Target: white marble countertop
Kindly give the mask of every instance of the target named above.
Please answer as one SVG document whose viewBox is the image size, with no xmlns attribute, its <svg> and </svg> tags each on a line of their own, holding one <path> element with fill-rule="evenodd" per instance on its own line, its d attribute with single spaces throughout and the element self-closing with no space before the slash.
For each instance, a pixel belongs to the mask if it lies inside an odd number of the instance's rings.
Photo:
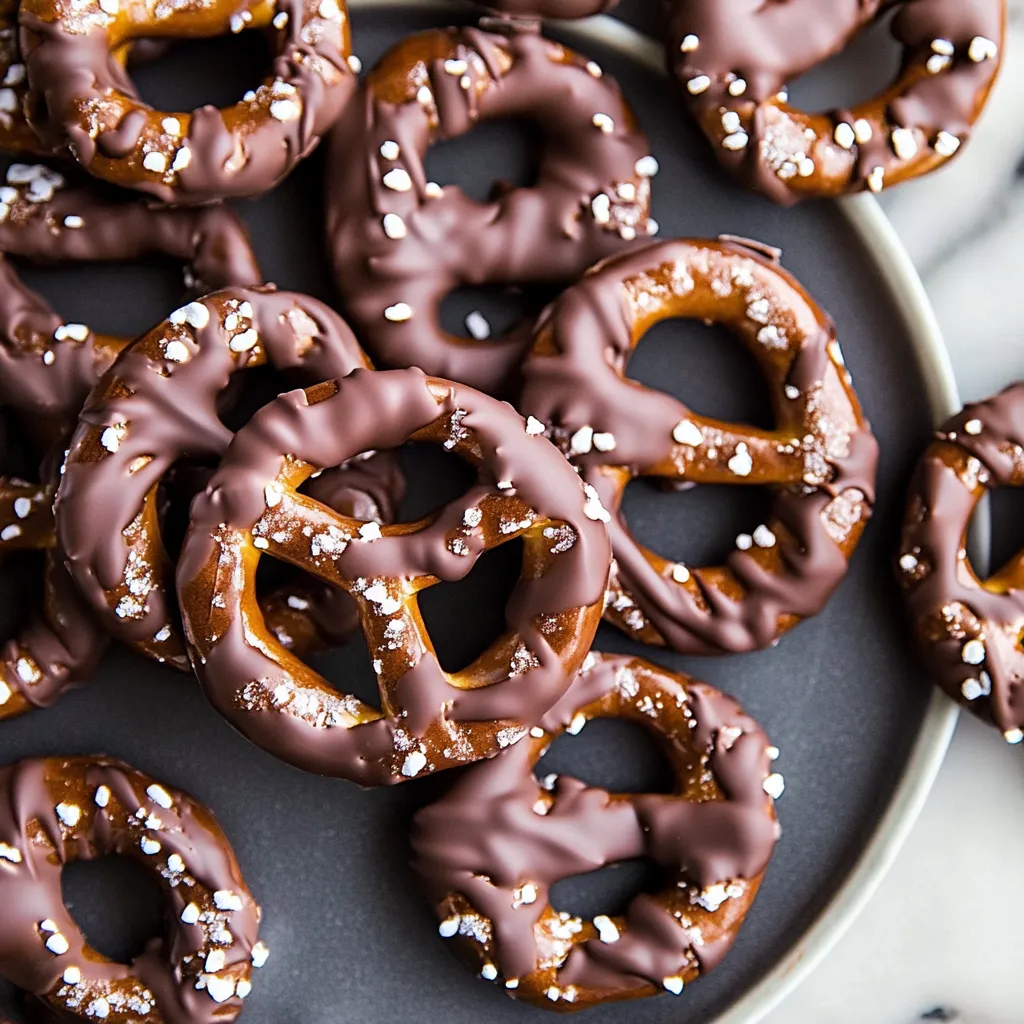
<svg viewBox="0 0 1024 1024">
<path fill-rule="evenodd" d="M 1020 1024 L 1024 1019 L 1020 981 L 1024 952 L 1024 874 L 1024 769 L 1019 748 L 1008 747 L 995 732 L 964 714 L 961 718 L 947 758 L 922 814 L 893 867 L 864 912 L 811 976 L 766 1019 L 766 1024 L 909 1024 L 932 1010 L 929 1019 L 954 1020 L 961 1024 Z M 942 326 L 963 398 L 968 401 L 992 394 L 1024 373 L 1024 0 L 1010 0 L 1014 16 L 1003 74 L 971 148 L 946 171 L 883 196 L 883 203 L 922 274 Z"/>
</svg>

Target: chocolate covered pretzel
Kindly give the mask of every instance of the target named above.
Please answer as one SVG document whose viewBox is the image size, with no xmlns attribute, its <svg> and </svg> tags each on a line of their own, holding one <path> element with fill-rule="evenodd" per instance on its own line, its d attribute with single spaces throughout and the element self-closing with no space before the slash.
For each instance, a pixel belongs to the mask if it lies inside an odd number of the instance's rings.
<svg viewBox="0 0 1024 1024">
<path fill-rule="evenodd" d="M 329 307 L 310 297 L 265 287 L 224 289 L 177 309 L 168 319 L 133 343 L 96 387 L 83 410 L 71 443 L 56 503 L 59 542 L 74 579 L 99 620 L 115 636 L 153 658 L 184 670 L 188 668 L 173 592 L 173 565 L 163 543 L 159 519 L 159 485 L 178 460 L 218 460 L 234 435 L 221 419 L 221 404 L 237 372 L 267 366 L 309 382 L 337 378 L 368 362 L 349 328 Z M 344 509 L 352 504 L 341 494 Z"/>
<path fill-rule="evenodd" d="M 492 393 L 507 392 L 529 340 L 530 326 L 521 322 L 502 338 L 472 340 L 447 333 L 439 323 L 440 305 L 446 295 L 461 287 L 566 284 L 596 261 L 657 230 L 649 215 L 651 178 L 658 166 L 616 83 L 598 65 L 520 24 L 503 33 L 460 27 L 412 35 L 392 48 L 369 74 L 332 136 L 327 177 L 328 238 L 346 315 L 375 358 L 385 366 L 414 366 Z M 535 185 L 516 187 L 498 182 L 489 201 L 476 202 L 457 186 L 429 182 L 425 168 L 426 151 L 437 142 L 463 135 L 482 122 L 510 118 L 526 119 L 539 129 L 543 142 Z"/>
<path fill-rule="evenodd" d="M 4 926 L 0 930 L 0 974 L 64 1020 L 102 1021 L 112 1024 L 218 1024 L 235 1020 L 250 989 L 252 968 L 265 962 L 268 950 L 258 939 L 260 912 L 244 881 L 230 845 L 210 812 L 190 797 L 106 756 L 25 760 L 0 769 L 0 902 L 4 909 Z M 65 864 L 108 856 L 127 857 L 143 865 L 159 883 L 167 908 L 167 934 L 152 940 L 130 965 L 113 962 L 89 945 L 62 900 L 61 877 Z"/>
<path fill-rule="evenodd" d="M 967 532 L 978 502 L 990 489 L 1024 486 L 1024 384 L 1018 382 L 989 400 L 968 406 L 942 426 L 921 459 L 911 482 L 897 569 L 926 666 L 940 686 L 962 705 L 1000 730 L 1009 743 L 1018 744 L 1024 737 L 1024 654 L 1021 648 L 1024 620 L 1024 554 L 1019 553 L 992 574 L 982 577 L 967 553 Z"/>
<path fill-rule="evenodd" d="M 420 370 L 358 371 L 343 380 L 284 395 L 264 408 L 238 433 L 205 493 L 196 499 L 178 570 L 179 600 L 194 668 L 215 708 L 255 744 L 298 767 L 368 785 L 396 783 L 490 756 L 515 742 L 561 696 L 582 662 L 599 622 L 610 552 L 599 502 L 547 440 L 528 433 L 514 409 L 463 385 L 424 376 Z M 273 639 L 254 606 L 256 569 L 263 554 L 294 565 L 355 597 L 382 699 L 378 709 L 338 689 Z M 341 464 L 367 450 L 395 448 L 409 441 L 437 444 L 465 459 L 477 470 L 478 482 L 465 494 L 420 521 L 381 526 L 336 513 L 298 490 L 314 472 Z M 524 544 L 522 571 L 506 607 L 507 631 L 472 663 L 460 672 L 443 672 L 419 610 L 418 593 L 432 585 L 463 579 L 486 551 L 520 537 Z"/>
<path fill-rule="evenodd" d="M 809 196 L 832 196 L 868 189 L 874 192 L 939 168 L 961 149 L 984 107 L 1002 61 L 1006 11 L 1006 0 L 837 0 L 824 4 L 808 0 L 768 3 L 757 0 L 665 0 L 669 15 L 668 60 L 693 112 L 724 166 L 778 203 L 788 204 Z M 877 96 L 851 108 L 811 115 L 789 103 L 785 85 L 844 49 L 853 38 L 882 15 L 894 14 L 889 30 L 904 49 L 898 77 Z"/>
<path fill-rule="evenodd" d="M 352 94 L 356 78 L 349 61 L 352 52 L 346 0 L 250 0 L 242 4 L 216 1 L 193 7 L 164 0 L 125 5 L 118 0 L 29 0 L 20 7 L 21 42 L 31 87 L 26 106 L 32 126 L 50 146 L 69 146 L 72 154 L 90 173 L 109 182 L 141 191 L 166 204 L 187 205 L 263 193 L 279 182 L 314 149 Z M 142 101 L 128 74 L 112 56 L 133 38 L 206 38 L 251 29 L 263 30 L 268 36 L 275 55 L 271 74 L 233 106 L 222 110 L 206 105 L 187 113 L 160 112 Z"/>
<path fill-rule="evenodd" d="M 776 753 L 759 727 L 732 699 L 709 686 L 637 658 L 594 653 L 570 689 L 525 740 L 487 763 L 470 768 L 441 799 L 417 813 L 412 830 L 414 865 L 439 916 L 441 937 L 452 940 L 484 979 L 502 986 L 510 996 L 560 1012 L 666 992 L 681 995 L 685 986 L 718 965 L 729 950 L 757 892 L 778 836 L 772 800 L 783 791 L 782 777 L 771 770 Z M 610 793 L 568 776 L 535 777 L 533 770 L 553 739 L 564 731 L 575 734 L 594 718 L 621 718 L 643 727 L 664 750 L 673 772 L 674 788 L 667 794 Z M 636 895 L 622 915 L 598 915 L 589 921 L 552 908 L 548 895 L 554 883 L 616 862 L 646 856 L 666 871 L 665 885 L 655 893 Z"/>
<path fill-rule="evenodd" d="M 852 388 L 830 319 L 771 255 L 735 241 L 684 240 L 661 243 L 602 263 L 553 303 L 540 320 L 532 352 L 524 363 L 521 408 L 535 431 L 548 433 L 564 450 L 607 507 L 615 556 L 605 618 L 637 639 L 692 654 L 734 653 L 765 648 L 804 618 L 818 612 L 841 580 L 872 510 L 878 449 Z M 769 430 L 718 421 L 696 414 L 670 395 L 644 387 L 624 376 L 629 355 L 651 327 L 669 317 L 692 318 L 727 326 L 758 361 L 771 393 L 777 424 Z M 771 518 L 740 537 L 724 566 L 697 568 L 665 559 L 636 542 L 619 508 L 629 480 L 640 476 L 673 482 L 770 486 L 774 494 Z"/>
</svg>

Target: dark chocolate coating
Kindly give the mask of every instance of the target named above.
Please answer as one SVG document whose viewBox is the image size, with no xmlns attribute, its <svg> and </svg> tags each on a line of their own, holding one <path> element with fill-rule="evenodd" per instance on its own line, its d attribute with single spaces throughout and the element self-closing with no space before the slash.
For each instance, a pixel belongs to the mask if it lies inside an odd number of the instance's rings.
<svg viewBox="0 0 1024 1024">
<path fill-rule="evenodd" d="M 309 155 L 352 95 L 356 77 L 348 62 L 351 50 L 346 0 L 277 0 L 273 3 L 216 4 L 188 7 L 167 1 L 141 5 L 121 5 L 111 14 L 105 1 L 31 0 L 20 8 L 21 41 L 31 84 L 27 108 L 32 125 L 45 141 L 55 146 L 68 145 L 76 159 L 95 176 L 145 193 L 166 204 L 191 205 L 265 192 L 285 177 L 298 161 Z M 164 113 L 143 103 L 128 75 L 110 55 L 133 37 L 205 38 L 248 28 L 267 30 L 275 56 L 271 73 L 237 104 L 222 111 L 208 105 L 187 113 Z"/>
<path fill-rule="evenodd" d="M 674 992 L 719 963 L 731 945 L 758 888 L 778 834 L 767 780 L 771 771 L 768 741 L 761 729 L 733 700 L 710 687 L 641 659 L 594 653 L 572 686 L 526 741 L 461 775 L 444 797 L 417 813 L 412 830 L 414 865 L 442 919 L 441 935 L 459 939 L 464 952 L 490 980 L 503 981 L 509 994 L 551 1009 L 571 1010 L 611 1000 L 648 996 L 667 989 Z M 671 794 L 612 794 L 563 775 L 540 782 L 531 771 L 554 737 L 564 730 L 577 733 L 590 718 L 624 718 L 643 726 L 664 747 L 676 785 Z M 667 870 L 666 884 L 657 894 L 638 894 L 622 916 L 587 921 L 553 910 L 547 896 L 553 883 L 621 860 L 647 856 Z"/>
<path fill-rule="evenodd" d="M 967 141 L 1000 68 L 1005 31 L 1006 0 L 843 0 L 764 3 L 760 0 L 663 0 L 669 15 L 667 43 L 670 67 L 723 165 L 775 201 L 788 204 L 807 196 L 832 196 L 869 188 L 875 191 L 940 167 Z M 904 50 L 898 78 L 879 95 L 851 109 L 812 115 L 787 104 L 785 85 L 845 48 L 851 39 L 879 16 L 895 11 L 890 30 Z"/>
<path fill-rule="evenodd" d="M 267 287 L 224 289 L 186 306 L 128 347 L 89 397 L 74 435 L 56 501 L 58 538 L 74 579 L 99 620 L 114 635 L 152 657 L 184 669 L 188 667 L 173 597 L 173 567 L 161 541 L 156 505 L 158 483 L 180 459 L 217 459 L 225 452 L 233 435 L 220 418 L 218 401 L 237 371 L 269 364 L 311 382 L 342 376 L 368 362 L 350 330 L 329 307 L 312 298 Z"/>
<path fill-rule="evenodd" d="M 609 524 L 615 558 L 606 618 L 639 639 L 696 655 L 764 649 L 803 618 L 819 611 L 845 575 L 848 560 L 871 513 L 878 451 L 841 361 L 833 324 L 799 284 L 754 242 L 681 240 L 659 243 L 603 263 L 560 296 L 539 319 L 533 352 L 523 364 L 524 386 L 518 406 L 563 447 L 613 515 Z M 769 386 L 777 425 L 768 431 L 702 418 L 671 396 L 642 386 L 624 376 L 627 358 L 649 328 L 670 316 L 725 324 L 756 358 Z M 627 483 L 639 475 L 679 484 L 720 483 L 770 486 L 774 493 L 772 517 L 750 535 L 742 535 L 723 567 L 693 568 L 673 563 L 642 547 L 632 536 L 619 508 Z"/>
<path fill-rule="evenodd" d="M 649 217 L 651 164 L 648 143 L 616 84 L 596 64 L 522 25 L 503 34 L 459 27 L 411 36 L 390 50 L 371 71 L 332 134 L 327 173 L 328 240 L 346 315 L 375 358 L 385 366 L 415 366 L 491 393 L 509 393 L 519 361 L 529 344 L 529 326 L 521 323 L 501 338 L 478 341 L 447 334 L 438 322 L 441 299 L 458 287 L 567 284 L 595 261 L 623 249 L 655 228 Z M 431 144 L 467 133 L 478 123 L 509 118 L 525 119 L 538 127 L 543 143 L 536 183 L 528 188 L 498 183 L 489 201 L 477 202 L 455 185 L 429 184 L 423 160 Z"/>
<path fill-rule="evenodd" d="M 607 535 L 596 516 L 595 501 L 550 442 L 527 433 L 513 408 L 462 385 L 426 377 L 418 370 L 356 371 L 342 381 L 284 395 L 264 408 L 237 434 L 205 493 L 196 499 L 178 570 L 179 599 L 194 667 L 212 703 L 231 723 L 258 746 L 306 770 L 344 777 L 365 785 L 394 783 L 489 756 L 522 738 L 528 727 L 559 699 L 581 664 L 598 624 L 610 557 Z M 254 576 L 260 551 L 298 566 L 355 596 L 381 694 L 379 710 L 339 691 L 273 640 L 254 615 Z M 346 462 L 366 450 L 395 448 L 409 440 L 440 444 L 473 464 L 479 481 L 469 492 L 422 520 L 367 531 L 358 520 L 340 516 L 296 490 L 314 471 Z M 417 592 L 436 583 L 463 579 L 485 551 L 520 537 L 524 543 L 523 571 L 506 607 L 507 632 L 470 666 L 454 674 L 442 671 L 417 605 Z"/>
<path fill-rule="evenodd" d="M 967 531 L 977 503 L 988 489 L 1024 486 L 1024 383 L 1016 383 L 989 400 L 968 406 L 941 427 L 919 463 L 911 483 L 897 569 L 925 662 L 940 687 L 973 713 L 996 726 L 1011 743 L 1020 743 L 1024 726 L 1024 653 L 1019 640 L 1024 632 L 1024 553 L 1019 553 L 987 578 L 980 578 L 967 553 Z"/>
<path fill-rule="evenodd" d="M 0 901 L 4 916 L 0 936 L 0 974 L 68 1020 L 104 1020 L 109 1024 L 225 1024 L 239 1015 L 255 958 L 262 963 L 264 951 L 257 942 L 260 912 L 244 882 L 229 843 L 209 811 L 182 792 L 167 787 L 106 756 L 26 760 L 0 769 Z M 61 898 L 61 872 L 66 863 L 110 855 L 130 857 L 154 872 L 168 907 L 166 936 L 153 939 L 130 966 L 113 962 L 88 946 Z"/>
</svg>

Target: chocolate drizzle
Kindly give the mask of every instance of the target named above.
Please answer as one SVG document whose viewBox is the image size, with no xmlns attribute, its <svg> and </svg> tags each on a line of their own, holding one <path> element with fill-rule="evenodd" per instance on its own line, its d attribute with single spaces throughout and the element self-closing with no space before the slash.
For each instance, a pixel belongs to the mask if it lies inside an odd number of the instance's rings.
<svg viewBox="0 0 1024 1024">
<path fill-rule="evenodd" d="M 164 204 L 193 205 L 265 192 L 285 177 L 298 161 L 309 155 L 339 115 L 355 88 L 355 75 L 347 60 L 352 52 L 345 0 L 325 5 L 317 0 L 278 0 L 273 4 L 209 4 L 193 8 L 168 2 L 139 7 L 123 6 L 116 16 L 107 14 L 98 0 L 86 2 L 32 0 L 20 8 L 21 39 L 32 84 L 27 107 L 34 128 L 53 146 L 69 145 L 74 157 L 97 177 L 151 195 Z M 135 36 L 205 38 L 244 28 L 267 30 L 276 54 L 269 77 L 232 107 L 221 111 L 208 105 L 188 113 L 169 114 L 144 105 L 124 68 L 110 56 Z"/>
<path fill-rule="evenodd" d="M 987 401 L 970 405 L 943 425 L 920 461 L 911 484 L 897 568 L 926 664 L 940 686 L 973 713 L 997 726 L 1010 742 L 1019 743 L 1024 725 L 1024 657 L 1020 642 L 1024 632 L 1024 589 L 1020 585 L 1021 554 L 986 578 L 980 578 L 966 552 L 968 524 L 979 500 L 988 488 L 1024 486 L 1024 384 L 1018 382 Z"/>
<path fill-rule="evenodd" d="M 366 785 L 396 782 L 491 755 L 516 741 L 559 698 L 579 667 L 596 630 L 610 557 L 607 538 L 577 477 L 549 442 L 526 433 L 522 419 L 508 406 L 462 385 L 425 377 L 419 370 L 358 372 L 339 382 L 282 396 L 259 412 L 236 436 L 205 493 L 196 499 L 178 571 L 179 598 L 194 666 L 211 701 L 231 723 L 260 747 L 306 770 L 345 777 Z M 282 648 L 263 628 L 254 607 L 254 573 L 261 549 L 355 595 L 381 693 L 379 710 L 333 689 L 324 678 Z M 475 466 L 479 482 L 466 494 L 419 522 L 368 530 L 356 519 L 340 516 L 296 490 L 314 471 L 343 463 L 366 450 L 395 448 L 409 440 L 441 444 Z M 462 580 L 485 550 L 520 537 L 524 543 L 523 572 L 506 608 L 508 631 L 469 667 L 452 675 L 441 670 L 416 603 L 417 592 L 438 582 Z"/>
<path fill-rule="evenodd" d="M 646 996 L 667 988 L 676 991 L 717 964 L 728 950 L 758 888 L 778 834 L 771 803 L 763 788 L 770 771 L 767 738 L 732 700 L 712 688 L 636 658 L 597 653 L 558 704 L 541 721 L 543 733 L 462 774 L 444 797 L 418 813 L 413 825 L 414 865 L 442 919 L 441 935 L 461 937 L 461 947 L 477 965 L 491 965 L 511 995 L 548 1007 L 573 1009 L 608 1000 Z M 670 795 L 612 794 L 564 776 L 540 784 L 531 771 L 555 735 L 597 717 L 622 717 L 641 725 L 663 744 L 675 774 L 676 790 Z M 550 887 L 558 881 L 617 861 L 644 856 L 671 872 L 664 890 L 635 897 L 623 917 L 587 921 L 554 911 L 547 899 Z"/>
<path fill-rule="evenodd" d="M 808 2 L 762 3 L 758 0 L 665 0 L 670 20 L 667 41 L 669 63 L 721 163 L 778 203 L 789 204 L 811 195 L 830 196 L 869 188 L 874 191 L 930 171 L 944 163 L 967 141 L 999 71 L 1005 32 L 1005 0 L 839 0 L 825 4 Z M 811 115 L 787 103 L 785 85 L 845 48 L 856 35 L 881 15 L 895 11 L 890 32 L 904 48 L 899 77 L 883 93 L 851 109 Z"/>
<path fill-rule="evenodd" d="M 209 812 L 183 793 L 170 789 L 117 761 L 98 757 L 26 760 L 0 770 L 0 896 L 4 909 L 4 926 L 0 931 L 0 974 L 59 1014 L 86 1019 L 104 1018 L 111 1024 L 218 1024 L 235 1019 L 248 989 L 260 913 L 245 884 L 228 842 Z M 156 874 L 167 901 L 167 934 L 153 939 L 130 966 L 112 962 L 88 946 L 61 899 L 61 871 L 67 862 L 97 858 L 112 853 L 139 861 Z"/>
<path fill-rule="evenodd" d="M 650 149 L 616 83 L 592 62 L 520 25 L 498 34 L 471 28 L 432 31 L 409 37 L 386 54 L 367 77 L 332 135 L 327 176 L 328 233 L 336 277 L 350 321 L 376 358 L 388 366 L 420 366 L 428 372 L 495 393 L 510 391 L 518 362 L 529 343 L 529 327 L 521 323 L 503 337 L 480 342 L 447 334 L 439 324 L 439 305 L 447 293 L 464 286 L 566 284 L 599 259 L 619 251 L 649 232 L 650 175 L 656 165 L 643 162 Z M 479 122 L 523 118 L 537 125 L 544 140 L 536 184 L 526 187 L 497 186 L 489 202 L 476 202 L 454 184 L 442 188 L 427 181 L 424 160 L 431 144 L 467 133 Z"/>
<path fill-rule="evenodd" d="M 878 451 L 843 367 L 832 323 L 788 273 L 745 243 L 685 240 L 662 243 L 606 262 L 565 293 L 541 316 L 532 353 L 524 362 L 520 410 L 536 418 L 569 455 L 611 514 L 609 525 L 615 557 L 606 618 L 640 639 L 697 655 L 747 651 L 766 647 L 803 618 L 819 611 L 845 574 L 848 560 L 871 513 Z M 650 327 L 671 316 L 726 324 L 757 359 L 771 391 L 778 425 L 767 431 L 712 420 L 694 413 L 668 394 L 647 389 L 623 376 L 629 355 Z M 619 510 L 626 484 L 638 475 L 689 484 L 716 483 L 770 486 L 774 493 L 772 518 L 739 542 L 723 567 L 695 568 L 674 564 L 637 544 Z"/>
<path fill-rule="evenodd" d="M 72 574 L 87 601 L 109 632 L 153 657 L 187 669 L 173 598 L 173 568 L 160 538 L 156 498 L 161 479 L 180 459 L 217 459 L 226 449 L 233 435 L 219 417 L 219 401 L 236 372 L 268 364 L 310 382 L 341 376 L 368 362 L 345 323 L 327 306 L 306 296 L 264 288 L 238 288 L 216 292 L 183 308 L 130 346 L 90 395 L 73 438 L 57 499 L 59 541 Z M 104 531 L 95 530 L 97 518 L 106 525 Z"/>
</svg>

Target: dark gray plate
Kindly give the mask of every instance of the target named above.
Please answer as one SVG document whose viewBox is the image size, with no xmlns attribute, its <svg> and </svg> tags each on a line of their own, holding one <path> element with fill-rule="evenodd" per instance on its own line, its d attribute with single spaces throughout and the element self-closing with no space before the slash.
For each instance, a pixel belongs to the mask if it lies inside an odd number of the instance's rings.
<svg viewBox="0 0 1024 1024">
<path fill-rule="evenodd" d="M 778 808 L 785 832 L 759 898 L 727 963 L 678 999 L 668 996 L 590 1012 L 593 1022 L 710 1022 L 738 1001 L 745 1007 L 729 1020 L 754 1020 L 784 988 L 781 965 L 814 958 L 871 885 L 928 785 L 951 721 L 915 667 L 890 566 L 908 468 L 928 437 L 936 395 L 941 395 L 945 370 L 937 339 L 906 316 L 919 299 L 872 206 L 850 215 L 833 204 L 810 204 L 784 212 L 722 180 L 666 82 L 648 67 L 591 39 L 585 49 L 619 78 L 648 131 L 662 170 L 656 182 L 654 211 L 664 236 L 732 233 L 756 237 L 784 248 L 786 264 L 834 316 L 854 380 L 883 447 L 877 513 L 845 582 L 822 616 L 799 627 L 774 650 L 736 658 L 685 659 L 636 646 L 614 631 L 601 630 L 600 648 L 641 653 L 704 678 L 739 697 L 780 748 L 787 789 Z M 107 752 L 188 790 L 213 808 L 230 836 L 252 889 L 263 904 L 271 959 L 257 977 L 243 1019 L 252 1024 L 367 1024 L 544 1020 L 544 1013 L 508 1000 L 498 988 L 476 980 L 446 947 L 408 869 L 406 826 L 415 808 L 445 785 L 442 779 L 371 792 L 292 770 L 247 744 L 212 711 L 194 682 L 120 650 L 110 655 L 93 686 L 66 697 L 57 708 L 0 725 L 0 762 L 31 755 Z M 699 326 L 672 323 L 654 330 L 630 366 L 634 377 L 670 390 L 708 415 L 764 422 L 769 410 L 757 372 L 729 337 Z M 636 486 L 627 497 L 629 517 L 639 535 L 667 555 L 693 563 L 723 557 L 736 534 L 761 522 L 762 497 L 750 490 L 709 488 L 671 495 Z M 241 207 L 269 279 L 331 299 L 320 239 L 321 160 L 318 154 L 274 195 Z M 175 285 L 137 268 L 27 275 L 69 317 L 108 331 L 137 332 L 166 313 L 177 298 Z M 68 870 L 65 895 L 89 936 L 108 954 L 128 957 L 160 919 L 158 901 L 145 881 L 121 864 Z M 502 597 L 515 568 L 507 553 L 485 560 L 464 585 L 429 591 L 426 612 L 448 667 L 467 661 L 501 626 Z M 138 74 L 151 99 L 179 105 L 228 100 L 245 88 L 257 53 L 242 39 L 225 59 L 215 44 L 192 47 Z M 647 745 L 625 727 L 596 723 L 577 738 L 561 738 L 544 764 L 614 788 L 641 788 L 659 771 Z M 494 176 L 512 177 L 526 164 L 513 132 L 484 129 L 432 154 L 432 178 L 484 187 Z M 402 33 L 444 22 L 436 10 L 359 7 L 355 11 L 357 53 L 368 63 Z M 645 878 L 641 865 L 626 865 L 561 887 L 558 905 L 582 913 L 612 912 Z M 431 504 L 465 478 L 447 462 L 414 454 L 407 461 L 413 486 L 407 513 Z M 354 646 L 323 661 L 341 687 L 366 692 L 371 676 L 365 652 Z M 478 306 L 498 320 L 507 299 L 464 295 L 453 301 L 452 316 Z M 883 278 L 884 264 L 910 292 L 901 298 Z M 807 946 L 808 929 L 831 904 L 814 946 Z M 7 574 L 6 604 L 19 605 L 14 576 Z"/>
</svg>

